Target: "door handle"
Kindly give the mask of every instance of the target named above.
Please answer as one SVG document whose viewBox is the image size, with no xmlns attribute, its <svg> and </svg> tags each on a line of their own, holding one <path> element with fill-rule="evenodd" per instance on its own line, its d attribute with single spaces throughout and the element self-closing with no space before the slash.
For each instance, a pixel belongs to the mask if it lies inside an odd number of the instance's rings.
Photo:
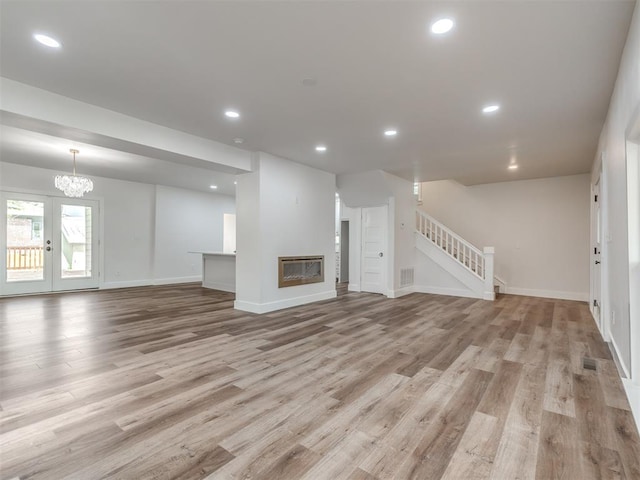
<svg viewBox="0 0 640 480">
<path fill-rule="evenodd" d="M 596 260 L 595 263 L 597 265 L 601 263 L 599 260 Z"/>
<path fill-rule="evenodd" d="M 49 246 L 47 246 L 46 249 L 46 251 L 51 251 L 51 247 Z"/>
<path fill-rule="evenodd" d="M 381 251 L 379 254 L 379 257 L 383 257 L 383 253 Z"/>
</svg>

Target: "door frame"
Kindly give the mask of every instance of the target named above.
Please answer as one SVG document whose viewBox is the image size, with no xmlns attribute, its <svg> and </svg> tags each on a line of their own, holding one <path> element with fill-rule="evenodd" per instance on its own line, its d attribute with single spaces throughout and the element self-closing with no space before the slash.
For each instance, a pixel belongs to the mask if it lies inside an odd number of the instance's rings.
<svg viewBox="0 0 640 480">
<path fill-rule="evenodd" d="M 589 307 L 599 329 L 602 333 L 604 329 L 603 317 L 604 317 L 602 292 L 603 288 L 603 278 L 602 254 L 604 234 L 602 222 L 603 208 L 602 209 L 601 178 L 600 173 L 591 187 L 591 204 L 593 232 L 590 247 L 591 283 Z M 601 262 L 598 268 L 596 262 Z"/>
<path fill-rule="evenodd" d="M 56 191 L 51 191 L 9 187 L 0 187 L 0 195 L 20 195 L 29 196 L 48 197 L 52 200 L 51 203 L 53 206 L 53 199 L 57 199 L 71 204 L 75 200 L 80 201 L 87 200 L 97 203 L 99 220 L 94 225 L 94 229 L 97 229 L 97 243 L 98 251 L 95 265 L 97 269 L 97 287 L 91 287 L 92 289 L 96 288 L 98 289 L 103 288 L 104 282 L 104 251 L 103 247 L 104 225 L 104 198 L 96 196 L 87 196 L 81 199 L 75 199 L 61 195 Z M 0 255 L 0 268 L 5 269 L 6 255 Z M 51 290 L 29 294 L 34 295 L 52 293 L 66 290 Z M 0 218 L 6 223 L 6 212 L 0 214 Z M 0 233 L 4 232 L 6 225 L 0 225 Z M 53 278 L 51 284 L 53 288 Z"/>
<path fill-rule="evenodd" d="M 590 204 L 591 218 L 591 227 L 589 251 L 590 271 L 590 284 L 589 307 L 595 322 L 605 342 L 609 342 L 611 338 L 610 329 L 609 301 L 608 282 L 608 230 L 607 192 L 606 159 L 605 152 L 601 152 L 597 175 L 592 179 Z M 600 216 L 601 242 L 601 249 L 599 255 L 595 254 L 593 249 L 596 243 L 597 229 L 596 209 L 593 197 L 596 190 L 595 186 L 599 184 L 599 195 L 598 199 Z M 601 262 L 599 268 L 600 290 L 599 308 L 600 318 L 597 318 L 593 303 L 596 298 L 595 285 L 595 277 L 598 272 L 595 263 L 597 259 Z"/>
</svg>

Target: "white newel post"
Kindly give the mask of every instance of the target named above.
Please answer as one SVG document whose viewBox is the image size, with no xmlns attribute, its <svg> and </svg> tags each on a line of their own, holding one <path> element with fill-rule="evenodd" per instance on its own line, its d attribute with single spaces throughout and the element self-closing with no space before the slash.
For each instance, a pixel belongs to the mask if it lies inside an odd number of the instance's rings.
<svg viewBox="0 0 640 480">
<path fill-rule="evenodd" d="M 494 259 L 495 247 L 484 247 L 483 251 L 484 255 L 485 270 L 484 285 L 484 300 L 495 300 L 494 281 Z"/>
</svg>

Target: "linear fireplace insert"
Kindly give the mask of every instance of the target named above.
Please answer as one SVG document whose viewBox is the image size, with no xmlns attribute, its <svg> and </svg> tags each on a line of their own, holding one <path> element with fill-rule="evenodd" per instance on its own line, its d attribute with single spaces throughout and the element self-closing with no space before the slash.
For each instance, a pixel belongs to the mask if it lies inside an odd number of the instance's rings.
<svg viewBox="0 0 640 480">
<path fill-rule="evenodd" d="M 306 284 L 324 282 L 324 256 L 320 255 L 314 256 L 300 256 L 278 257 L 278 284 L 279 288 Z"/>
</svg>

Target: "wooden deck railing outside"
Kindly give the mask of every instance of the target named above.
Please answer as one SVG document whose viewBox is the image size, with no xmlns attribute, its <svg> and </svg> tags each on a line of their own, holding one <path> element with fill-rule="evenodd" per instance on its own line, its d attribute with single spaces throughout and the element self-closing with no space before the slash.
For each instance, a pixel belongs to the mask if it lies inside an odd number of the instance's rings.
<svg viewBox="0 0 640 480">
<path fill-rule="evenodd" d="M 7 270 L 28 270 L 43 268 L 43 246 L 19 246 L 21 247 L 7 246 L 7 261 L 6 266 Z"/>
</svg>

